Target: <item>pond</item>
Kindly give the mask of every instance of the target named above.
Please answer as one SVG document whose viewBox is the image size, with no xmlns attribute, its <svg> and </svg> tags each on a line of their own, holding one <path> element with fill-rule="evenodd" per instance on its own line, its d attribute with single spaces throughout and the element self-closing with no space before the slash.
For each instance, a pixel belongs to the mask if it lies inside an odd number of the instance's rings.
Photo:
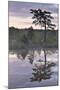
<svg viewBox="0 0 60 90">
<path fill-rule="evenodd" d="M 39 50 L 40 49 L 35 50 L 36 49 L 32 50 L 17 50 L 12 53 L 13 52 L 9 52 L 9 61 L 8 76 L 8 88 L 12 89 L 16 88 L 20 88 L 35 87 L 50 86 L 54 86 L 58 85 L 58 50 L 56 49 L 47 49 L 46 52 L 46 64 L 45 62 L 44 51 L 43 49 Z"/>
</svg>

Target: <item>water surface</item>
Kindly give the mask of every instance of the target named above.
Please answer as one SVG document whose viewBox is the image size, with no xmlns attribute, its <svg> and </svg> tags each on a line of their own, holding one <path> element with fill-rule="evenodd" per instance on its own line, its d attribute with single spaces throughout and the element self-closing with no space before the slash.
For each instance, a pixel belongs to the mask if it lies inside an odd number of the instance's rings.
<svg viewBox="0 0 60 90">
<path fill-rule="evenodd" d="M 30 87 L 34 87 L 49 86 L 58 85 L 58 50 L 52 49 L 54 50 L 48 50 L 47 49 L 46 54 L 47 59 L 46 66 L 45 68 L 44 55 L 44 51 L 42 50 L 32 50 L 26 51 L 28 50 L 21 52 L 23 51 L 16 52 L 13 54 L 9 53 L 9 88 L 15 88 Z"/>
</svg>

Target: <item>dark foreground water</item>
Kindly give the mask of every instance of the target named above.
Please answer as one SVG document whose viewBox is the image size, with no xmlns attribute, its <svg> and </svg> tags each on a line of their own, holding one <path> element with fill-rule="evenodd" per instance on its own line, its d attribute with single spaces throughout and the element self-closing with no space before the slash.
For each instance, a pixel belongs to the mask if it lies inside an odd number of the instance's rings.
<svg viewBox="0 0 60 90">
<path fill-rule="evenodd" d="M 11 54 L 10 52 L 9 57 L 9 73 L 8 77 L 9 75 L 8 80 L 9 78 L 8 88 L 20 88 L 24 87 L 25 88 L 30 87 L 34 87 L 49 86 L 53 86 L 58 85 L 58 50 L 51 50 L 51 51 L 49 50 L 46 55 L 47 59 L 46 66 L 45 68 L 44 59 L 44 54 L 43 50 L 40 51 L 34 50 L 34 52 L 30 50 L 29 53 L 22 55 L 24 54 L 20 55 L 22 54 L 17 55 L 15 52 L 15 54 Z"/>
</svg>

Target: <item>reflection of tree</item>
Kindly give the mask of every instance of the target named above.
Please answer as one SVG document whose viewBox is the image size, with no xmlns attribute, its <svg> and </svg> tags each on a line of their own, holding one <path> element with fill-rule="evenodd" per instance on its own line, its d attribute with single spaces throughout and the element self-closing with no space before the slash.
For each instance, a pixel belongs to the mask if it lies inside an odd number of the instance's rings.
<svg viewBox="0 0 60 90">
<path fill-rule="evenodd" d="M 20 58 L 21 58 L 21 55 L 24 60 L 27 54 L 28 54 L 28 50 L 26 48 L 25 50 L 21 50 L 18 52 L 17 53 L 17 57 Z"/>
<path fill-rule="evenodd" d="M 30 63 L 33 64 L 34 58 L 34 50 L 32 50 L 29 54 L 28 58 Z"/>
<path fill-rule="evenodd" d="M 43 65 L 38 66 L 36 65 L 34 69 L 33 67 L 33 71 L 32 75 L 34 76 L 31 77 L 31 81 L 39 81 L 40 82 L 42 80 L 50 79 L 52 74 L 54 73 L 51 71 L 51 67 L 55 66 L 55 63 L 48 63 L 47 66 Z"/>
<path fill-rule="evenodd" d="M 31 54 L 28 58 L 30 63 L 32 64 L 34 59 L 34 56 L 32 55 Z"/>
<path fill-rule="evenodd" d="M 22 56 L 24 60 L 28 52 L 26 49 L 25 51 L 21 52 L 21 56 Z"/>
<path fill-rule="evenodd" d="M 28 49 L 19 50 L 15 52 L 17 53 L 17 56 L 20 60 L 22 56 L 22 59 L 25 59 L 26 56 L 28 55 L 29 62 L 32 64 L 34 60 L 34 50 L 32 50 L 29 52 L 29 50 Z M 29 54 L 29 55 L 28 54 Z"/>
<path fill-rule="evenodd" d="M 41 49 L 37 50 L 37 51 L 40 57 L 41 52 Z"/>
<path fill-rule="evenodd" d="M 44 52 L 45 64 L 45 66 L 47 61 L 46 60 L 46 49 L 44 47 Z"/>
<path fill-rule="evenodd" d="M 17 53 L 18 60 L 19 59 L 20 59 L 21 56 L 20 53 Z"/>
</svg>

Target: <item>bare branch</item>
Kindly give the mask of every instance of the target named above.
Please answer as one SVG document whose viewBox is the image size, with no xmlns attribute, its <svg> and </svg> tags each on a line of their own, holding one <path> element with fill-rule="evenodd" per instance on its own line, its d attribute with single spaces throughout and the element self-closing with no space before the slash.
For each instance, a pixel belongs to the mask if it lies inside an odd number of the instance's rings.
<svg viewBox="0 0 60 90">
<path fill-rule="evenodd" d="M 48 11 L 44 11 L 45 14 L 50 14 L 52 13 Z"/>
</svg>

